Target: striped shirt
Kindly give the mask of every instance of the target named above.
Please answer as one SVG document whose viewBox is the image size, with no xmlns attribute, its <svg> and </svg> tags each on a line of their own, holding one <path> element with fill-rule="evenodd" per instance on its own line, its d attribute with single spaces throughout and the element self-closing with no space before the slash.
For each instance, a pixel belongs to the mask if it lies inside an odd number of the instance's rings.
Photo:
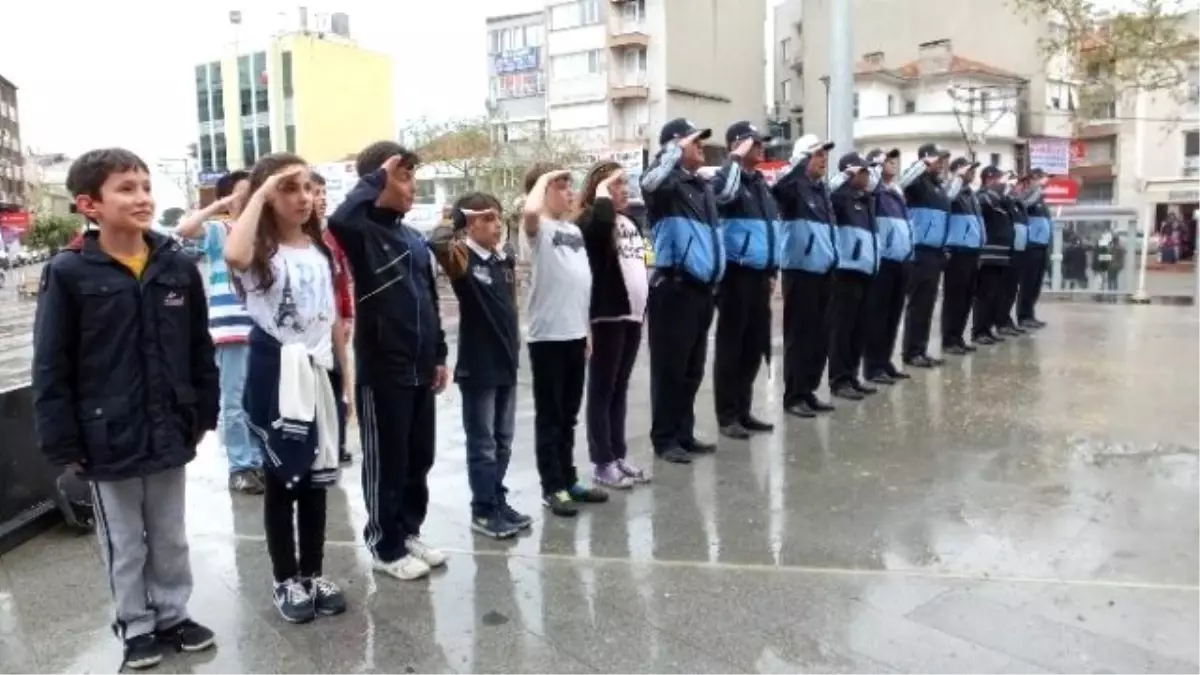
<svg viewBox="0 0 1200 675">
<path fill-rule="evenodd" d="M 249 333 L 254 324 L 246 311 L 244 304 L 237 295 L 232 283 L 223 253 L 227 230 L 227 225 L 220 221 L 210 221 L 205 223 L 205 233 L 201 248 L 209 261 L 210 269 L 208 289 L 209 305 L 209 330 L 215 345 L 247 343 Z"/>
</svg>

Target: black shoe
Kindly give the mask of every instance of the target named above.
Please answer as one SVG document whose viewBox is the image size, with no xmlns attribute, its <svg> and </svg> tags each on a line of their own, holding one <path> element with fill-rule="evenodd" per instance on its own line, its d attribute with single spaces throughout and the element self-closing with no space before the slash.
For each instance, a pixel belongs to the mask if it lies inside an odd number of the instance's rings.
<svg viewBox="0 0 1200 675">
<path fill-rule="evenodd" d="M 767 433 L 774 431 L 774 425 L 759 419 L 749 414 L 740 420 L 741 426 L 752 433 Z"/>
<path fill-rule="evenodd" d="M 815 418 L 818 414 L 814 411 L 805 400 L 785 406 L 784 410 L 786 414 L 796 417 L 803 418 Z"/>
<path fill-rule="evenodd" d="M 346 466 L 352 464 L 353 459 L 351 454 L 345 450 L 341 450 L 339 453 L 339 465 Z"/>
<path fill-rule="evenodd" d="M 577 516 L 579 512 L 571 498 L 570 494 L 565 490 L 563 490 L 543 497 L 543 505 L 554 515 L 562 517 L 573 517 Z"/>
<path fill-rule="evenodd" d="M 854 401 L 860 401 L 865 398 L 864 394 L 854 387 L 853 383 L 845 382 L 834 386 L 831 390 L 832 396 Z"/>
<path fill-rule="evenodd" d="M 186 652 L 197 652 L 211 648 L 215 643 L 214 633 L 206 627 L 190 619 L 185 620 L 169 628 L 156 631 L 156 637 L 161 643 L 173 646 L 176 650 Z"/>
<path fill-rule="evenodd" d="M 997 344 L 997 340 L 988 334 L 981 334 L 973 337 L 973 342 L 977 345 L 991 346 Z"/>
<path fill-rule="evenodd" d="M 681 464 L 691 464 L 692 458 L 688 452 L 679 446 L 671 446 L 660 452 L 656 451 L 656 457 L 670 463 Z"/>
<path fill-rule="evenodd" d="M 913 357 L 908 357 L 904 358 L 905 365 L 916 368 L 931 369 L 936 368 L 938 364 L 930 357 L 926 355 L 920 355 Z"/>
<path fill-rule="evenodd" d="M 965 343 L 959 345 L 969 353 L 977 352 L 977 347 Z"/>
<path fill-rule="evenodd" d="M 320 616 L 332 616 L 341 614 L 346 611 L 347 605 L 344 594 L 336 584 L 322 577 L 317 577 L 303 582 L 313 599 L 315 613 Z"/>
<path fill-rule="evenodd" d="M 1019 322 L 1019 327 L 1027 331 L 1032 331 L 1042 327 L 1044 324 L 1034 319 L 1024 319 Z"/>
<path fill-rule="evenodd" d="M 514 523 L 510 522 L 497 512 L 490 515 L 472 517 L 470 528 L 474 532 L 498 540 L 511 538 L 517 535 L 520 528 Z"/>
<path fill-rule="evenodd" d="M 912 379 L 910 375 L 900 370 L 889 364 L 886 369 L 886 374 L 895 382 L 902 380 Z"/>
<path fill-rule="evenodd" d="M 870 395 L 878 392 L 878 388 L 866 384 L 856 379 L 851 382 L 851 386 L 860 393 L 866 395 Z"/>
<path fill-rule="evenodd" d="M 679 444 L 688 452 L 694 454 L 710 454 L 716 452 L 718 446 L 714 443 L 709 443 L 694 438 L 689 441 Z"/>
<path fill-rule="evenodd" d="M 988 335 L 995 343 L 999 343 L 1004 342 L 1006 338 L 1002 337 L 996 330 L 990 330 Z"/>
<path fill-rule="evenodd" d="M 885 372 L 879 371 L 872 374 L 866 377 L 866 380 L 875 384 L 891 386 L 895 384 L 897 381 Z"/>
<path fill-rule="evenodd" d="M 502 499 L 499 505 L 498 510 L 501 516 L 506 520 L 514 524 L 521 530 L 525 530 L 531 527 L 533 522 L 533 518 L 526 514 L 521 513 L 509 505 L 506 501 Z"/>
<path fill-rule="evenodd" d="M 144 634 L 129 638 L 124 641 L 123 657 L 125 666 L 132 669 L 144 669 L 156 666 L 163 660 L 163 645 L 156 638 L 154 634 Z"/>
<path fill-rule="evenodd" d="M 739 423 L 735 422 L 720 427 L 719 432 L 722 436 L 735 440 L 748 440 L 751 436 L 750 432 Z"/>
<path fill-rule="evenodd" d="M 591 504 L 605 503 L 609 501 L 609 494 L 605 490 L 595 487 L 590 487 L 578 482 L 569 488 L 567 492 L 573 502 L 580 503 L 593 503 Z"/>
<path fill-rule="evenodd" d="M 945 354 L 959 356 L 968 355 L 968 350 L 963 345 L 955 344 L 943 346 L 942 353 Z"/>
<path fill-rule="evenodd" d="M 1008 326 L 1000 326 L 996 331 L 997 334 L 1005 336 L 1015 337 L 1025 332 L 1014 327 Z"/>
<path fill-rule="evenodd" d="M 290 623 L 306 623 L 312 621 L 316 615 L 314 598 L 299 580 L 292 579 L 281 583 L 275 583 L 273 590 L 273 600 L 278 612 L 283 619 Z"/>
<path fill-rule="evenodd" d="M 252 495 L 262 495 L 265 491 L 265 487 L 262 480 L 254 469 L 246 469 L 235 471 L 230 474 L 228 481 L 228 487 L 230 491 Z"/>
<path fill-rule="evenodd" d="M 818 413 L 823 413 L 835 411 L 835 406 L 828 402 L 823 401 L 814 394 L 810 394 L 805 400 L 809 408 Z"/>
</svg>

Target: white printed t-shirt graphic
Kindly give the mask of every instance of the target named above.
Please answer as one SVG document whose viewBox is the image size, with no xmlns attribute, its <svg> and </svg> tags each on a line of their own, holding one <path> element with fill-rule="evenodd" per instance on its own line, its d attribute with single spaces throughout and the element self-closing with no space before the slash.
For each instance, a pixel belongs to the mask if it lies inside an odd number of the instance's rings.
<svg viewBox="0 0 1200 675">
<path fill-rule="evenodd" d="M 641 322 L 644 320 L 648 293 L 648 277 L 645 258 L 645 242 L 636 225 L 626 216 L 618 214 L 614 236 L 618 260 L 630 307 L 630 313 L 626 316 L 598 318 L 596 322 L 627 321 Z"/>
<path fill-rule="evenodd" d="M 281 245 L 270 261 L 275 283 L 269 288 L 263 289 L 250 271 L 238 273 L 246 292 L 246 309 L 256 325 L 283 344 L 302 343 L 317 364 L 329 371 L 333 368 L 332 329 L 336 313 L 330 263 L 317 246 L 295 247 Z"/>
<path fill-rule="evenodd" d="M 575 224 L 562 221 L 542 219 L 536 236 L 525 236 L 532 254 L 532 278 L 528 309 L 530 319 L 527 342 L 550 341 L 568 341 L 586 338 L 588 331 L 592 276 L 581 231 Z"/>
</svg>

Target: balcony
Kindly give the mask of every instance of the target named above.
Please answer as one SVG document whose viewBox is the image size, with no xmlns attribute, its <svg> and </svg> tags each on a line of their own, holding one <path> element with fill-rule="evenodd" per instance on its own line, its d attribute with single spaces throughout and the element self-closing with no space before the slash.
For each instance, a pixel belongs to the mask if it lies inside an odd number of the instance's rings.
<svg viewBox="0 0 1200 675">
<path fill-rule="evenodd" d="M 636 17 L 620 14 L 610 20 L 610 29 L 608 37 L 608 47 L 614 49 L 634 46 L 639 47 L 646 47 L 649 43 L 649 35 L 646 29 L 646 23 L 643 17 Z"/>
<path fill-rule="evenodd" d="M 634 99 L 646 99 L 650 95 L 646 72 L 637 72 L 635 73 L 619 73 L 610 77 L 608 94 L 610 99 L 615 102 Z"/>
<path fill-rule="evenodd" d="M 915 113 L 859 118 L 854 121 L 854 136 L 856 141 L 865 141 L 875 139 L 890 139 L 940 137 L 960 138 L 967 123 L 965 115 L 960 121 L 953 112 L 931 112 L 929 113 Z M 991 125 L 984 135 L 988 139 L 1017 140 L 1017 115 L 1010 113 L 1005 113 L 993 124 L 978 117 L 974 121 L 975 129 L 981 129 Z"/>
</svg>

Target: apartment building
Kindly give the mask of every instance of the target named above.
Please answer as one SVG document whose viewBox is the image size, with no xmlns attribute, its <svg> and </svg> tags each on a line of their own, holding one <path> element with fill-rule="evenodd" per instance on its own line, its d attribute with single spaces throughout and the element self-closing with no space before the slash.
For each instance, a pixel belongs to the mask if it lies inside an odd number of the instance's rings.
<svg viewBox="0 0 1200 675">
<path fill-rule="evenodd" d="M 546 75 L 544 49 L 545 13 L 540 11 L 512 15 L 489 17 L 486 21 L 488 39 L 487 64 L 489 91 L 487 108 L 493 131 L 493 137 L 497 144 L 542 139 L 546 132 Z"/>
<path fill-rule="evenodd" d="M 315 15 L 311 26 L 307 12 L 301 9 L 294 28 L 260 40 L 236 40 L 220 59 L 195 65 L 198 161 L 202 186 L 210 183 L 223 172 L 249 165 L 270 152 L 292 151 L 315 163 L 338 161 L 375 140 L 395 136 L 392 62 L 388 56 L 362 48 L 350 38 L 348 17 L 343 14 Z"/>
<path fill-rule="evenodd" d="M 774 135 L 782 139 L 795 139 L 810 131 L 805 127 L 804 110 L 804 72 L 802 0 L 789 0 L 775 6 L 773 10 L 773 40 L 768 46 L 769 57 L 772 61 L 775 84 L 772 91 L 773 104 L 769 116 Z"/>
<path fill-rule="evenodd" d="M 14 213 L 23 209 L 25 205 L 25 183 L 17 98 L 18 86 L 0 74 L 0 212 Z"/>
<path fill-rule="evenodd" d="M 659 129 L 669 118 L 686 117 L 696 124 L 722 130 L 736 119 L 761 120 L 764 102 L 762 38 L 766 15 L 765 3 L 740 0 L 546 0 L 546 54 L 549 64 L 546 91 L 548 127 L 552 133 L 568 135 L 584 151 L 642 153 L 656 151 Z M 718 133 L 712 141 L 719 145 L 724 137 Z"/>
</svg>

